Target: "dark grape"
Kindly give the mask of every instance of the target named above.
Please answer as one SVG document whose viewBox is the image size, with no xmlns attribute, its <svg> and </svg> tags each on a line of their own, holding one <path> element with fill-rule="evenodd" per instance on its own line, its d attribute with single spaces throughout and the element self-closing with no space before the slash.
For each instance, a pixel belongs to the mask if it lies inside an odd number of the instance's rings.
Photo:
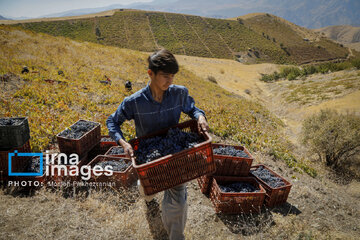
<svg viewBox="0 0 360 240">
<path fill-rule="evenodd" d="M 255 187 L 251 184 L 246 182 L 231 182 L 233 183 L 223 184 L 218 184 L 222 192 L 242 192 L 246 193 L 251 192 L 259 192 L 260 189 Z"/>
<path fill-rule="evenodd" d="M 220 155 L 225 155 L 238 157 L 249 158 L 249 157 L 244 151 L 240 150 L 237 149 L 232 146 L 228 146 L 224 147 L 220 146 L 221 147 L 214 147 L 213 150 L 213 154 Z"/>
<path fill-rule="evenodd" d="M 158 136 L 146 139 L 140 141 L 139 147 L 137 151 L 135 151 L 136 159 L 137 164 L 143 164 L 154 160 L 167 155 L 176 153 L 186 149 L 194 147 L 197 144 L 203 140 L 198 134 L 190 132 L 191 133 L 184 132 L 177 128 L 172 128 L 167 132 L 166 136 Z"/>
<path fill-rule="evenodd" d="M 102 137 L 100 141 L 103 142 L 113 142 L 114 140 L 110 137 Z"/>
<path fill-rule="evenodd" d="M 118 147 L 113 147 L 109 153 L 108 155 L 115 155 L 124 154 L 124 149 L 120 146 L 116 146 Z"/>
<path fill-rule="evenodd" d="M 28 163 L 26 170 L 26 172 L 30 172 L 39 173 L 40 171 L 40 157 L 31 157 L 30 161 Z M 46 166 L 46 162 L 44 158 L 43 160 L 43 171 L 45 171 Z"/>
<path fill-rule="evenodd" d="M 255 176 L 259 178 L 269 185 L 270 187 L 275 188 L 281 187 L 286 185 L 282 179 L 276 176 L 269 171 L 265 168 L 263 166 L 259 166 L 256 170 L 251 170 L 251 173 Z"/>
<path fill-rule="evenodd" d="M 60 133 L 59 136 L 72 139 L 78 139 L 82 137 L 85 134 L 98 125 L 97 123 L 83 120 L 81 120 L 77 122 L 69 128 Z"/>
<path fill-rule="evenodd" d="M 124 171 L 131 165 L 131 161 L 126 162 L 124 159 L 119 159 L 121 160 L 117 160 L 103 161 L 96 164 L 96 165 L 100 166 L 104 168 L 107 166 L 111 166 L 113 167 L 113 171 L 120 171 L 120 172 Z"/>
</svg>

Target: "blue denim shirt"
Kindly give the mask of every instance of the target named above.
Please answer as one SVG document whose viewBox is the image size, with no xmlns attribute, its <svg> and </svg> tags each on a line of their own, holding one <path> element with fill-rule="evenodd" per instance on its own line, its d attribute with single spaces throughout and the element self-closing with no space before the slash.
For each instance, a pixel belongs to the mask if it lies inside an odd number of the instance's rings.
<svg viewBox="0 0 360 240">
<path fill-rule="evenodd" d="M 178 85 L 171 85 L 164 93 L 162 102 L 160 103 L 154 100 L 151 93 L 149 83 L 146 87 L 138 91 L 130 96 L 125 98 L 114 113 L 109 116 L 106 122 L 111 138 L 117 142 L 124 137 L 120 127 L 124 121 L 134 119 L 136 131 L 136 136 L 139 137 L 152 133 L 161 129 L 169 127 L 173 125 L 178 124 L 181 112 L 185 113 L 193 119 L 198 119 L 200 115 L 205 115 L 204 111 L 195 107 L 194 99 L 188 94 L 188 90 L 186 87 Z"/>
</svg>

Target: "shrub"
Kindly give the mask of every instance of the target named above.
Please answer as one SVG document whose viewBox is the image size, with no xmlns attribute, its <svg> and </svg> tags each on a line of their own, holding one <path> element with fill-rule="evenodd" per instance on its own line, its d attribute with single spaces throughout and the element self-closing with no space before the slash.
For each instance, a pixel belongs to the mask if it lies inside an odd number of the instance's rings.
<svg viewBox="0 0 360 240">
<path fill-rule="evenodd" d="M 281 69 L 280 73 L 280 77 L 283 77 L 289 79 L 287 80 L 292 80 L 297 79 L 295 78 L 301 75 L 301 70 L 297 67 L 285 67 Z"/>
<path fill-rule="evenodd" d="M 360 59 L 355 59 L 351 61 L 351 63 L 355 68 L 360 69 Z"/>
<path fill-rule="evenodd" d="M 311 65 L 309 66 L 305 66 L 302 71 L 302 75 L 305 76 L 310 75 L 318 72 L 317 71 L 317 70 L 315 66 Z"/>
<path fill-rule="evenodd" d="M 295 72 L 292 72 L 288 74 L 287 77 L 288 80 L 295 80 L 297 76 Z"/>
<path fill-rule="evenodd" d="M 341 169 L 345 165 L 349 165 L 349 161 L 352 161 L 352 157 L 360 154 L 360 117 L 350 113 L 343 115 L 334 110 L 326 109 L 317 114 L 315 114 L 304 120 L 302 128 L 302 142 L 307 145 L 311 151 L 315 152 L 319 157 L 321 161 L 325 161 L 326 165 L 335 168 L 336 170 Z"/>
<path fill-rule="evenodd" d="M 317 71 L 323 74 L 330 72 L 329 71 L 329 66 L 326 64 L 322 64 L 324 65 L 319 65 L 317 69 L 319 70 Z"/>
<path fill-rule="evenodd" d="M 271 75 L 266 74 L 262 74 L 261 78 L 260 79 L 260 80 L 265 82 L 269 82 L 273 81 L 273 79 Z"/>
</svg>

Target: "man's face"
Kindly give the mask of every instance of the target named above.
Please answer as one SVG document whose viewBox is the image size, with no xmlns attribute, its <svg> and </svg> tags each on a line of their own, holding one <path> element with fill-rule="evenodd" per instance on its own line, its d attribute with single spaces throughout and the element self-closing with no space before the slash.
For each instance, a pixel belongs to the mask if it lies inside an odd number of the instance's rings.
<svg viewBox="0 0 360 240">
<path fill-rule="evenodd" d="M 166 91 L 173 82 L 173 81 L 175 74 L 167 73 L 166 73 L 162 71 L 158 71 L 156 75 L 155 74 L 152 70 L 149 69 L 148 72 L 152 82 L 160 89 L 164 91 Z"/>
</svg>

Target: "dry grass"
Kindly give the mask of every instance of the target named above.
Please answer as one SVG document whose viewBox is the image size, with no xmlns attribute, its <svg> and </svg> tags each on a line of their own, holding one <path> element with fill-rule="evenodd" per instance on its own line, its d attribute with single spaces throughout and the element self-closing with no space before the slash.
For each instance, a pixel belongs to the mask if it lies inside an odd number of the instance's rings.
<svg viewBox="0 0 360 240">
<path fill-rule="evenodd" d="M 360 235 L 360 229 L 357 223 L 360 213 L 357 205 L 360 195 L 355 189 L 359 183 L 353 182 L 348 186 L 337 185 L 329 180 L 326 172 L 317 179 L 289 170 L 284 163 L 275 162 L 267 157 L 259 153 L 255 153 L 255 163 L 265 163 L 273 169 L 291 181 L 293 185 L 287 204 L 273 209 L 262 209 L 262 213 L 257 215 L 231 215 L 216 214 L 210 200 L 200 192 L 196 180 L 188 183 L 188 201 L 189 207 L 187 224 L 185 230 L 186 239 L 334 239 L 339 236 L 343 239 L 357 239 Z M 0 190 L 0 239 L 84 239 L 168 239 L 163 229 L 160 217 L 162 194 L 156 195 L 156 202 L 149 208 L 139 196 L 135 186 L 130 190 L 117 192 L 112 190 L 100 191 L 81 189 L 41 189 L 29 195 L 10 189 Z"/>
<path fill-rule="evenodd" d="M 277 70 L 279 65 L 263 63 L 265 64 L 246 65 L 235 61 L 222 59 L 202 58 L 198 57 L 177 55 L 176 57 L 181 65 L 203 79 L 207 79 L 208 76 L 213 76 L 221 87 L 229 91 L 249 99 L 255 100 L 259 99 L 260 95 L 266 94 L 266 87 L 264 82 L 258 81 L 260 77 L 260 73 L 269 73 Z M 252 95 L 249 95 L 245 93 L 246 88 L 251 91 Z"/>
</svg>

